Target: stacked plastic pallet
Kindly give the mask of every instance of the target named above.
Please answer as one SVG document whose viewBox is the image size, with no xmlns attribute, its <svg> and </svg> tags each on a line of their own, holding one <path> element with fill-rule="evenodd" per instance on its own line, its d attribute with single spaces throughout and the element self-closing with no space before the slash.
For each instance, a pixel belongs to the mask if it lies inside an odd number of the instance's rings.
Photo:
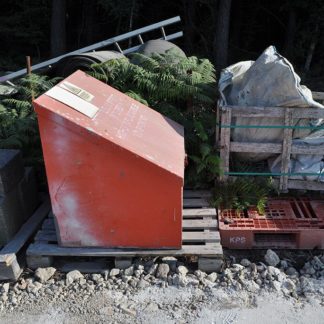
<svg viewBox="0 0 324 324">
<path fill-rule="evenodd" d="M 250 208 L 244 211 L 240 212 L 228 209 L 219 210 L 219 226 L 221 237 L 222 246 L 233 249 L 270 248 L 307 249 L 324 249 L 324 200 L 313 198 L 285 198 L 283 199 L 269 199 L 264 215 L 259 214 L 255 208 Z"/>
</svg>

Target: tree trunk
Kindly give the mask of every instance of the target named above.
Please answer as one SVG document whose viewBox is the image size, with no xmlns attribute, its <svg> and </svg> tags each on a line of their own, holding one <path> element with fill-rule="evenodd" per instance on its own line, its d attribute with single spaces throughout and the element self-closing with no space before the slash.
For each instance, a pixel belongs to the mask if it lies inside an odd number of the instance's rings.
<svg viewBox="0 0 324 324">
<path fill-rule="evenodd" d="M 84 20 L 85 18 L 84 24 L 85 32 L 85 36 L 84 40 L 86 45 L 92 44 L 94 39 L 95 31 L 95 19 L 96 11 L 95 2 L 86 0 L 84 2 L 84 13 L 85 11 Z"/>
<path fill-rule="evenodd" d="M 183 4 L 185 15 L 184 14 L 185 19 L 184 21 L 185 25 L 184 29 L 185 29 L 184 35 L 185 41 L 185 46 L 187 54 L 191 55 L 193 52 L 194 45 L 193 47 L 195 31 L 194 21 L 195 11 L 195 1 L 189 0 L 183 0 Z"/>
<path fill-rule="evenodd" d="M 229 32 L 230 22 L 231 4 L 231 0 L 219 0 L 219 8 L 217 18 L 216 35 L 215 33 L 214 46 L 215 65 L 216 69 L 218 75 L 221 70 L 227 65 L 228 55 L 228 50 Z"/>
<path fill-rule="evenodd" d="M 232 49 L 230 55 L 227 57 L 231 60 L 231 54 L 236 60 L 236 58 L 241 56 L 242 55 L 241 50 L 241 45 L 244 44 L 245 46 L 245 40 L 242 40 L 242 32 L 242 22 L 245 15 L 245 8 L 242 4 L 242 2 L 238 1 L 232 9 L 232 19 L 235 19 L 235 23 L 232 25 L 231 34 L 231 43 Z"/>
<path fill-rule="evenodd" d="M 283 51 L 284 55 L 290 59 L 293 53 L 293 47 L 296 29 L 296 13 L 292 8 L 289 12 L 288 17 L 288 23 L 286 31 L 285 40 L 284 50 Z"/>
<path fill-rule="evenodd" d="M 304 67 L 304 71 L 305 75 L 309 72 L 311 63 L 312 62 L 313 56 L 317 42 L 318 42 L 318 25 L 316 25 L 315 31 L 312 38 L 308 52 L 305 63 Z"/>
<path fill-rule="evenodd" d="M 52 0 L 51 27 L 51 56 L 54 57 L 63 54 L 66 50 L 66 24 L 65 20 L 66 16 L 66 0 Z"/>
<path fill-rule="evenodd" d="M 136 3 L 136 0 L 133 0 L 132 3 L 131 9 L 130 11 L 129 26 L 128 30 L 129 32 L 132 31 L 133 27 L 134 15 Z M 128 45 L 129 49 L 132 45 L 132 38 L 129 38 Z"/>
</svg>

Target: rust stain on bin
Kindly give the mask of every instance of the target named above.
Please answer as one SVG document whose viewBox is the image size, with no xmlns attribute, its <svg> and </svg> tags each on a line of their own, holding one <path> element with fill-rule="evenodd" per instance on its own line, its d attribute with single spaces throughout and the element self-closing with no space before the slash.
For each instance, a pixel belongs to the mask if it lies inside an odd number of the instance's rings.
<svg viewBox="0 0 324 324">
<path fill-rule="evenodd" d="M 83 72 L 77 71 L 48 92 L 33 101 L 38 118 L 50 194 L 61 245 L 66 246 L 132 247 L 151 248 L 181 248 L 182 196 L 185 152 L 184 147 L 183 127 L 171 120 L 103 83 L 87 75 Z M 62 94 L 62 90 L 68 92 L 66 101 L 56 97 Z M 83 89 L 84 94 L 73 88 L 71 93 L 70 85 Z"/>
</svg>

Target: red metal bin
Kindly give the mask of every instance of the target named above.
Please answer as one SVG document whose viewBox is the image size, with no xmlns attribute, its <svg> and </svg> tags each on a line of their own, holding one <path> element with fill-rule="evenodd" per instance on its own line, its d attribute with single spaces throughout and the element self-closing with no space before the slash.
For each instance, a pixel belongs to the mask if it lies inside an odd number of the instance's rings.
<svg viewBox="0 0 324 324">
<path fill-rule="evenodd" d="M 37 113 L 52 205 L 60 244 L 64 246 L 80 246 L 146 248 L 181 248 L 182 208 L 182 194 L 185 156 L 183 127 L 171 120 L 109 86 L 89 76 L 83 72 L 77 71 L 34 101 L 34 106 Z"/>
</svg>

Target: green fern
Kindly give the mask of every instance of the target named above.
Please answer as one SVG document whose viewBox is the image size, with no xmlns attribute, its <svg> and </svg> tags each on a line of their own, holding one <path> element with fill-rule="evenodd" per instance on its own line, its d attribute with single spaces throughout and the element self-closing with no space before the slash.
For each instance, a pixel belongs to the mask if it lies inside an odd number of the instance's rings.
<svg viewBox="0 0 324 324">
<path fill-rule="evenodd" d="M 179 56 L 171 50 L 164 54 L 154 54 L 150 57 L 138 53 L 132 54 L 132 60 L 138 63 L 133 64 L 124 58 L 108 61 L 104 63 L 96 64 L 92 65 L 92 69 L 89 73 L 94 77 L 113 86 L 117 89 L 126 93 L 130 90 L 146 100 L 152 108 L 156 108 L 162 102 L 175 103 L 173 102 L 183 103 L 190 98 L 197 104 L 214 104 L 215 100 L 215 72 L 212 64 L 207 60 L 202 60 L 195 57 L 184 58 Z"/>
<path fill-rule="evenodd" d="M 0 104 L 0 148 L 13 149 L 21 149 L 26 165 L 32 165 L 36 167 L 39 177 L 44 184 L 45 181 L 45 175 L 43 167 L 42 154 L 36 116 L 32 104 L 32 97 L 35 98 L 49 89 L 59 80 L 57 79 L 50 79 L 45 76 L 34 75 L 32 74 L 18 80 L 16 86 L 17 92 L 13 97 L 2 100 Z"/>
<path fill-rule="evenodd" d="M 163 54 L 154 54 L 150 57 L 138 53 L 132 54 L 132 63 L 127 59 L 123 58 L 92 65 L 90 75 L 108 84 L 180 123 L 185 127 L 186 150 L 189 157 L 189 164 L 186 169 L 186 185 L 193 187 L 209 187 L 220 172 L 219 158 L 214 148 L 215 117 L 216 88 L 215 71 L 213 66 L 209 60 L 192 57 L 187 58 L 179 56 L 177 52 L 172 49 Z"/>
<path fill-rule="evenodd" d="M 219 185 L 215 187 L 212 200 L 215 207 L 226 209 L 233 209 L 240 211 L 244 210 L 252 206 L 255 206 L 260 214 L 264 214 L 267 201 L 268 198 L 271 193 L 274 193 L 274 189 L 271 178 L 264 178 L 242 177 L 238 177 L 240 178 L 230 179 L 224 183 L 219 183 Z"/>
</svg>

